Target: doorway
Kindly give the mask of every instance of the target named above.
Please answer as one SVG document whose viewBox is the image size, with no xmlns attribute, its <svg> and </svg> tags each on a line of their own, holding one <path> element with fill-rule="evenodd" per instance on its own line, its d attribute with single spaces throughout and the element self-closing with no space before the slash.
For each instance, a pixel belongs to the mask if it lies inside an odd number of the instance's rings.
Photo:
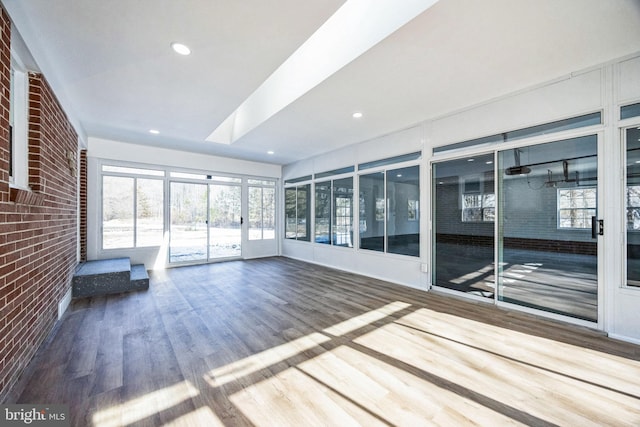
<svg viewBox="0 0 640 427">
<path fill-rule="evenodd" d="M 213 184 L 171 181 L 170 186 L 170 228 L 169 261 L 172 264 L 206 262 L 219 259 L 238 258 L 242 256 L 242 205 L 241 201 L 242 185 L 222 184 Z"/>
<path fill-rule="evenodd" d="M 598 134 L 532 145 L 513 145 L 508 149 L 432 162 L 433 254 L 432 283 L 435 288 L 461 293 L 498 304 L 511 304 L 590 322 L 598 322 L 598 238 L 601 232 L 598 214 Z"/>
</svg>

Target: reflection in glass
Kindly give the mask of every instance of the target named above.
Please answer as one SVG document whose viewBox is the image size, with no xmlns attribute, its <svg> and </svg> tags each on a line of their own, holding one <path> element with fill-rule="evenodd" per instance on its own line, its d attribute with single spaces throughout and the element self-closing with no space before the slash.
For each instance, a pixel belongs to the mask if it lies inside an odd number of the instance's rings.
<svg viewBox="0 0 640 427">
<path fill-rule="evenodd" d="M 310 241 L 310 196 L 310 184 L 300 186 L 285 188 L 285 238 L 306 241 Z"/>
<path fill-rule="evenodd" d="M 330 238 L 331 208 L 331 181 L 319 182 L 315 183 L 315 243 L 331 244 Z"/>
<path fill-rule="evenodd" d="M 489 298 L 494 297 L 494 228 L 495 206 L 493 154 L 489 154 L 435 163 L 433 165 L 433 215 L 434 219 L 433 264 L 433 283 L 438 286 Z"/>
<path fill-rule="evenodd" d="M 290 239 L 296 239 L 296 230 L 297 226 L 296 224 L 297 218 L 296 214 L 297 198 L 297 190 L 295 186 L 291 188 L 285 188 L 285 238 Z"/>
<path fill-rule="evenodd" d="M 414 256 L 420 256 L 420 225 L 418 212 L 420 191 L 419 184 L 419 165 L 409 167 L 387 171 L 386 195 L 388 202 L 387 235 L 388 253 L 393 253 Z"/>
<path fill-rule="evenodd" d="M 640 128 L 632 128 L 626 130 L 626 202 L 627 234 L 626 257 L 627 261 L 626 282 L 628 286 L 640 286 Z"/>
<path fill-rule="evenodd" d="M 360 241 L 359 248 L 384 252 L 384 222 L 385 212 L 384 199 L 385 195 L 384 190 L 384 180 L 385 176 L 384 172 L 378 172 L 359 176 L 360 202 Z"/>
<path fill-rule="evenodd" d="M 591 217 L 596 215 L 597 163 L 597 136 L 588 136 L 549 143 L 512 149 L 499 152 L 499 190 L 500 198 L 498 299 L 504 301 L 590 321 L 597 321 L 597 240 L 591 236 Z"/>
<path fill-rule="evenodd" d="M 310 183 L 302 186 L 297 187 L 297 198 L 296 209 L 297 221 L 296 236 L 297 240 L 310 241 L 310 205 L 311 189 Z"/>
<path fill-rule="evenodd" d="M 332 244 L 338 246 L 353 247 L 353 177 L 338 179 L 333 181 L 333 217 L 332 226 L 333 232 Z"/>
</svg>

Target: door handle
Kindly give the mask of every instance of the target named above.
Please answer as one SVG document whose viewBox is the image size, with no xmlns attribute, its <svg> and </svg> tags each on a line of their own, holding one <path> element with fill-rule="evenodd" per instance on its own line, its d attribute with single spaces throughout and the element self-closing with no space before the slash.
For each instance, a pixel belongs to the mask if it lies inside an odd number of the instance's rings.
<svg viewBox="0 0 640 427">
<path fill-rule="evenodd" d="M 240 220 L 240 224 L 243 225 L 243 217 L 241 216 Z"/>
<path fill-rule="evenodd" d="M 592 216 L 591 227 L 592 234 L 592 238 L 596 239 L 598 235 L 604 235 L 604 227 L 603 220 L 598 220 L 597 221 L 596 216 Z"/>
</svg>

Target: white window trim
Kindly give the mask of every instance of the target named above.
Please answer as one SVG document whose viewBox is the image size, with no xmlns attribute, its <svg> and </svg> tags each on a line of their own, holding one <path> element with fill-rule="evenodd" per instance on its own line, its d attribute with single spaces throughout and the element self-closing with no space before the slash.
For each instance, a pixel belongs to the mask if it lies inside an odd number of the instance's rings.
<svg viewBox="0 0 640 427">
<path fill-rule="evenodd" d="M 13 146 L 12 150 L 13 162 L 13 169 L 10 178 L 10 187 L 29 190 L 28 179 L 28 141 L 27 137 L 28 107 L 28 74 L 24 68 L 20 66 L 16 59 L 12 57 L 12 66 L 14 83 L 13 84 L 14 91 L 13 96 Z"/>
</svg>

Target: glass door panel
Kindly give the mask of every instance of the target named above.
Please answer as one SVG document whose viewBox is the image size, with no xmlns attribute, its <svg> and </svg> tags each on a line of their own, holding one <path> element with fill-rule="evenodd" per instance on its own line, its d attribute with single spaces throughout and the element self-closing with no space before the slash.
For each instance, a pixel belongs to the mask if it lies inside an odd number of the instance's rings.
<svg viewBox="0 0 640 427">
<path fill-rule="evenodd" d="M 625 131 L 626 135 L 626 186 L 625 200 L 626 204 L 627 230 L 626 261 L 627 259 L 626 282 L 627 286 L 640 286 L 640 128 L 634 127 Z"/>
<path fill-rule="evenodd" d="M 493 153 L 441 162 L 433 164 L 433 226 L 434 230 L 433 249 L 433 285 L 488 298 L 494 298 L 494 240 L 495 202 Z"/>
<path fill-rule="evenodd" d="M 209 184 L 209 258 L 212 259 L 234 257 L 241 257 L 242 230 L 241 223 L 241 186 Z"/>
<path fill-rule="evenodd" d="M 498 300 L 591 321 L 597 322 L 597 236 L 592 236 L 592 224 L 597 226 L 597 135 L 589 136 L 507 150 L 499 152 L 499 220 L 498 259 L 499 263 Z"/>
<path fill-rule="evenodd" d="M 170 231 L 169 259 L 170 263 L 193 262 L 207 260 L 207 184 L 171 182 L 170 187 L 171 218 Z"/>
</svg>

